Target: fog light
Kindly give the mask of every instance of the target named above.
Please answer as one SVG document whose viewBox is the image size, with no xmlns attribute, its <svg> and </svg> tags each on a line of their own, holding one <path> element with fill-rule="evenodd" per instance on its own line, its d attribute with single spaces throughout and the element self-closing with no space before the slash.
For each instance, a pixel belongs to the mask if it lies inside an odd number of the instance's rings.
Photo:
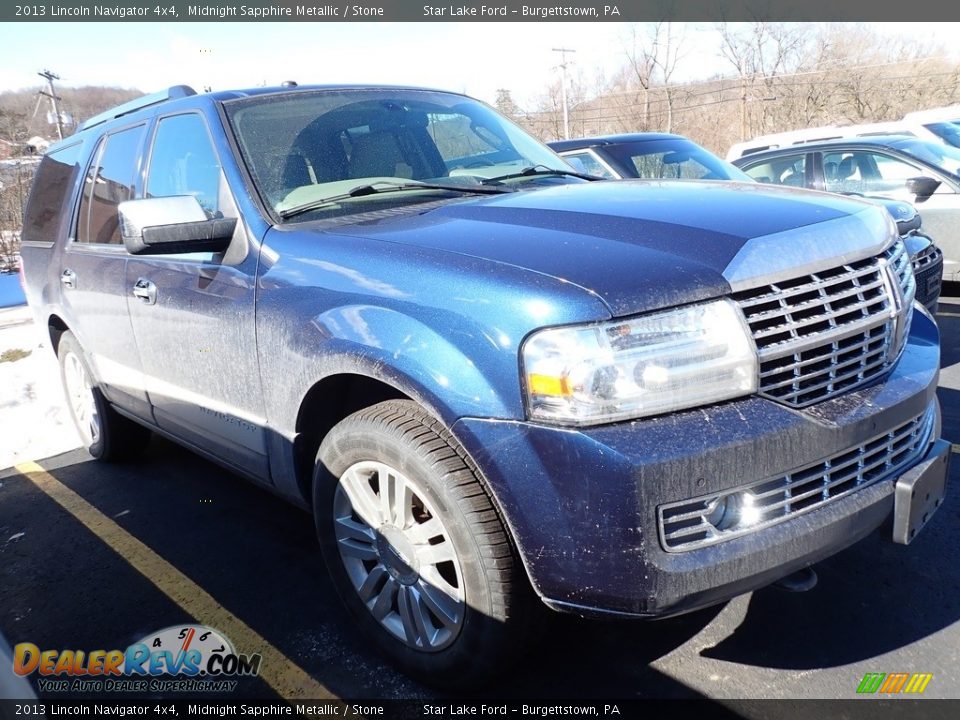
<svg viewBox="0 0 960 720">
<path fill-rule="evenodd" d="M 715 498 L 709 503 L 703 516 L 705 520 L 715 527 L 719 531 L 724 531 L 736 528 L 742 528 L 751 526 L 760 522 L 762 513 L 761 508 L 756 505 L 756 499 L 751 493 L 738 493 Z"/>
<path fill-rule="evenodd" d="M 761 508 L 757 506 L 755 497 L 751 493 L 747 492 L 737 495 L 741 498 L 739 524 L 742 527 L 753 525 L 757 523 L 761 520 Z"/>
<path fill-rule="evenodd" d="M 719 531 L 727 530 L 736 525 L 739 519 L 739 510 L 736 495 L 728 495 L 716 498 L 709 503 L 707 510 L 704 514 L 704 518 Z"/>
</svg>

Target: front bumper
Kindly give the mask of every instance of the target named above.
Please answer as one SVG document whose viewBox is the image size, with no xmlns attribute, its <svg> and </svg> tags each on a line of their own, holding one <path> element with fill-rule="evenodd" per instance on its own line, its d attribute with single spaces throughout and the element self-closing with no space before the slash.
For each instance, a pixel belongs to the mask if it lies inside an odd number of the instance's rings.
<svg viewBox="0 0 960 720">
<path fill-rule="evenodd" d="M 664 616 L 710 605 L 767 584 L 851 545 L 881 525 L 892 512 L 895 476 L 869 484 L 814 509 L 738 537 L 683 552 L 666 552 L 659 536 L 657 507 L 765 480 L 839 454 L 927 412 L 936 413 L 929 441 L 940 437 L 939 410 L 935 396 L 939 365 L 939 340 L 935 323 L 924 313 L 916 311 L 907 345 L 897 365 L 882 381 L 799 411 L 754 396 L 712 407 L 579 431 L 522 422 L 464 418 L 454 425 L 454 432 L 480 467 L 510 527 L 533 586 L 549 606 L 588 615 Z M 927 441 L 911 466 L 929 451 Z"/>
</svg>

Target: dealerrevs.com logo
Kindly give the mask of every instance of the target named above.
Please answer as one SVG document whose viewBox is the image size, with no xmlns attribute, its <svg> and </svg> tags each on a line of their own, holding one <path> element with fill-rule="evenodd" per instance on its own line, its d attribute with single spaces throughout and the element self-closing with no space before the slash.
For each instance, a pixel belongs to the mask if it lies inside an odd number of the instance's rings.
<svg viewBox="0 0 960 720">
<path fill-rule="evenodd" d="M 42 650 L 33 643 L 19 643 L 14 647 L 13 670 L 19 676 L 37 675 L 38 690 L 42 692 L 216 692 L 233 691 L 237 684 L 236 677 L 253 677 L 259 674 L 262 658 L 260 654 L 238 654 L 229 640 L 220 632 L 205 625 L 183 625 L 169 627 L 147 636 L 123 650 Z"/>
</svg>

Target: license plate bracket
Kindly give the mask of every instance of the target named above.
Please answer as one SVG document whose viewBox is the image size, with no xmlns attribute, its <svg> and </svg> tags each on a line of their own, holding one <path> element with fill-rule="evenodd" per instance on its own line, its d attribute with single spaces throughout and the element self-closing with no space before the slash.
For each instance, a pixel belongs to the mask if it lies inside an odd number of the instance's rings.
<svg viewBox="0 0 960 720">
<path fill-rule="evenodd" d="M 921 529 L 925 526 L 942 503 L 945 496 L 951 448 L 951 443 L 938 439 L 924 461 L 904 473 L 896 482 L 893 530 L 893 542 L 906 545 L 913 541 Z"/>
</svg>

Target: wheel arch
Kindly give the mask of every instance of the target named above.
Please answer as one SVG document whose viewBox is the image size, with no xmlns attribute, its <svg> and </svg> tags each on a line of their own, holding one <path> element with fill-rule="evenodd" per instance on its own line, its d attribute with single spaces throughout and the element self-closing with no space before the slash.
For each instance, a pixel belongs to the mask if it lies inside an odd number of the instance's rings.
<svg viewBox="0 0 960 720">
<path fill-rule="evenodd" d="M 312 502 L 312 484 L 315 459 L 322 440 L 335 425 L 353 413 L 383 401 L 393 399 L 405 399 L 420 403 L 409 392 L 405 392 L 399 386 L 357 371 L 336 373 L 320 379 L 309 388 L 300 403 L 295 424 L 295 437 L 293 447 L 297 487 L 301 495 L 308 503 Z"/>
<path fill-rule="evenodd" d="M 58 314 L 51 314 L 47 321 L 47 328 L 52 350 L 57 354 L 61 337 L 66 332 L 71 330 L 63 319 Z"/>
<path fill-rule="evenodd" d="M 438 405 L 439 400 L 410 378 L 394 374 L 388 379 L 372 376 L 369 369 L 359 367 L 329 375 L 315 382 L 304 395 L 298 409 L 292 459 L 295 475 L 297 499 L 312 512 L 314 466 L 318 450 L 324 438 L 335 425 L 352 414 L 384 401 L 397 399 L 410 401 L 438 420 L 457 444 L 459 452 L 481 484 L 503 523 L 512 545 L 516 548 L 516 541 L 511 523 L 495 490 L 463 442 L 458 438 L 454 428 L 458 419 L 449 408 Z"/>
</svg>

